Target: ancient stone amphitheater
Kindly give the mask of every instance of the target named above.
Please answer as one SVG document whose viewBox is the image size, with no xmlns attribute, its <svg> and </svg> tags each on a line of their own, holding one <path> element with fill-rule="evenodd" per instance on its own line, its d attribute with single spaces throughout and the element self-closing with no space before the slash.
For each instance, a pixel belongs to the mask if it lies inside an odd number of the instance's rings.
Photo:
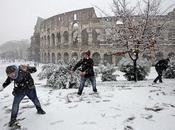
<svg viewBox="0 0 175 130">
<path fill-rule="evenodd" d="M 116 65 L 121 58 L 120 56 L 107 55 L 111 52 L 121 51 L 121 47 L 114 46 L 106 42 L 106 40 L 104 36 L 106 24 L 110 24 L 111 22 L 115 22 L 115 19 L 111 17 L 111 19 L 102 17 L 97 17 L 94 8 L 86 8 L 82 9 L 64 13 L 56 15 L 46 19 L 38 18 L 35 28 L 33 36 L 31 38 L 31 46 L 29 50 L 30 54 L 30 58 L 33 60 L 38 61 L 45 63 L 56 63 L 60 60 L 67 62 L 73 57 L 80 59 L 84 51 L 89 50 L 91 51 L 92 58 L 94 59 L 95 65 L 102 63 L 106 64 L 107 63 L 114 64 Z M 175 9 L 166 15 L 161 16 L 157 16 L 160 20 L 166 18 L 171 18 L 166 28 L 161 36 L 159 40 L 160 44 L 159 49 L 154 53 L 159 57 L 166 57 L 169 55 L 174 55 L 175 47 Z"/>
</svg>

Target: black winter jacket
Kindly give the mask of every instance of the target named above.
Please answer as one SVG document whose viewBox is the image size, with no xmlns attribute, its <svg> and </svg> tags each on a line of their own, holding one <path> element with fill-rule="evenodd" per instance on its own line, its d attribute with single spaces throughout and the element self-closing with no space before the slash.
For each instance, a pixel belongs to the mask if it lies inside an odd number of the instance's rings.
<svg viewBox="0 0 175 130">
<path fill-rule="evenodd" d="M 3 84 L 3 86 L 4 88 L 8 86 L 13 80 L 14 82 L 14 91 L 12 92 L 16 93 L 20 92 L 26 89 L 27 88 L 34 88 L 34 81 L 30 73 L 33 73 L 37 71 L 35 67 L 30 67 L 29 65 L 27 68 L 27 71 L 22 70 L 19 66 L 18 70 L 19 68 L 18 73 L 18 77 L 15 79 L 13 79 L 8 76 L 6 80 Z"/>
<path fill-rule="evenodd" d="M 89 59 L 84 58 L 82 59 L 77 63 L 73 69 L 73 71 L 74 71 L 81 66 L 81 68 L 79 69 L 81 72 L 85 72 L 87 73 L 83 76 L 87 78 L 93 76 L 94 76 L 94 72 L 93 67 L 94 64 L 93 59 L 89 58 Z"/>
<path fill-rule="evenodd" d="M 168 60 L 164 59 L 159 61 L 158 61 L 155 66 L 156 70 L 161 70 L 162 71 L 167 69 L 168 67 Z"/>
</svg>

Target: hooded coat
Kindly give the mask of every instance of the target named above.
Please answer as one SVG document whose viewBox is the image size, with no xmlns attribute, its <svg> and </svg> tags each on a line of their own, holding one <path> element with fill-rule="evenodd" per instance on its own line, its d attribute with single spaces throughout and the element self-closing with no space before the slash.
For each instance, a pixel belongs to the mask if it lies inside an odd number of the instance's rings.
<svg viewBox="0 0 175 130">
<path fill-rule="evenodd" d="M 169 60 L 167 59 L 161 59 L 163 60 L 158 61 L 155 66 L 156 70 L 158 71 L 162 71 L 167 69 L 168 68 L 168 64 Z"/>
<path fill-rule="evenodd" d="M 12 78 L 8 76 L 6 80 L 3 84 L 3 86 L 4 88 L 8 86 L 12 81 L 14 81 L 14 89 L 13 93 L 17 94 L 18 93 L 23 91 L 28 88 L 30 89 L 35 87 L 34 85 L 34 81 L 31 75 L 31 73 L 33 73 L 37 71 L 36 68 L 37 67 L 33 67 L 27 66 L 27 70 L 23 70 L 22 67 L 18 66 L 20 67 L 13 66 L 16 70 L 16 77 L 13 79 Z"/>
</svg>

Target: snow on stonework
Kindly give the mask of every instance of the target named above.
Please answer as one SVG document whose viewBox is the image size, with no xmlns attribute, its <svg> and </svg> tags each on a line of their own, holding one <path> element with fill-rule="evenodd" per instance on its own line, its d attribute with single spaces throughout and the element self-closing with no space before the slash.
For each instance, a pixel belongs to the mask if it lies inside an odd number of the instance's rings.
<svg viewBox="0 0 175 130">
<path fill-rule="evenodd" d="M 97 84 L 98 94 L 94 94 L 91 87 L 85 87 L 82 96 L 77 96 L 77 88 L 67 89 L 54 89 L 50 87 L 44 87 L 47 79 L 39 80 L 38 74 L 42 71 L 41 64 L 37 68 L 38 72 L 31 74 L 34 79 L 38 97 L 43 108 L 46 112 L 45 116 L 36 114 L 36 110 L 32 102 L 26 97 L 22 100 L 17 118 L 22 127 L 28 130 L 175 130 L 175 83 L 174 79 L 163 79 L 163 83 L 160 83 L 152 85 L 152 83 L 157 74 L 153 66 L 150 72 L 146 78 L 148 80 L 139 81 L 136 83 L 132 81 L 128 81 L 124 80 L 122 74 L 117 69 L 115 73 L 119 75 L 117 78 L 118 81 L 104 82 L 103 83 L 99 77 L 97 77 Z M 13 97 L 11 93 L 13 88 L 14 83 L 12 83 L 0 93 L 0 130 L 8 130 L 7 123 L 9 122 L 12 103 L 13 101 Z M 0 86 L 6 78 L 5 69 L 7 65 L 16 64 L 26 64 L 33 65 L 33 63 L 24 61 L 20 62 L 0 62 Z"/>
</svg>

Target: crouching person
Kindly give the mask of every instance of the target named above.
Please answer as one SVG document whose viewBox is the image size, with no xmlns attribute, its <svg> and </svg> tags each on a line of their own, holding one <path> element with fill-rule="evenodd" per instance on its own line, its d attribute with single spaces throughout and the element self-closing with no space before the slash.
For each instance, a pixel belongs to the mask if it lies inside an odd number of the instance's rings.
<svg viewBox="0 0 175 130">
<path fill-rule="evenodd" d="M 33 73 L 37 71 L 35 67 L 31 67 L 26 65 L 21 65 L 17 67 L 18 66 L 13 65 L 6 67 L 6 72 L 7 76 L 8 76 L 6 80 L 3 84 L 2 87 L 4 88 L 8 86 L 13 80 L 14 82 L 14 89 L 12 93 L 14 96 L 14 97 L 11 114 L 11 118 L 9 124 L 10 128 L 11 127 L 17 122 L 16 120 L 19 108 L 19 105 L 23 98 L 26 96 L 33 102 L 37 110 L 37 113 L 40 114 L 45 114 L 45 112 L 41 107 L 40 103 L 37 96 L 36 90 L 34 85 L 34 81 L 30 73 Z"/>
</svg>

